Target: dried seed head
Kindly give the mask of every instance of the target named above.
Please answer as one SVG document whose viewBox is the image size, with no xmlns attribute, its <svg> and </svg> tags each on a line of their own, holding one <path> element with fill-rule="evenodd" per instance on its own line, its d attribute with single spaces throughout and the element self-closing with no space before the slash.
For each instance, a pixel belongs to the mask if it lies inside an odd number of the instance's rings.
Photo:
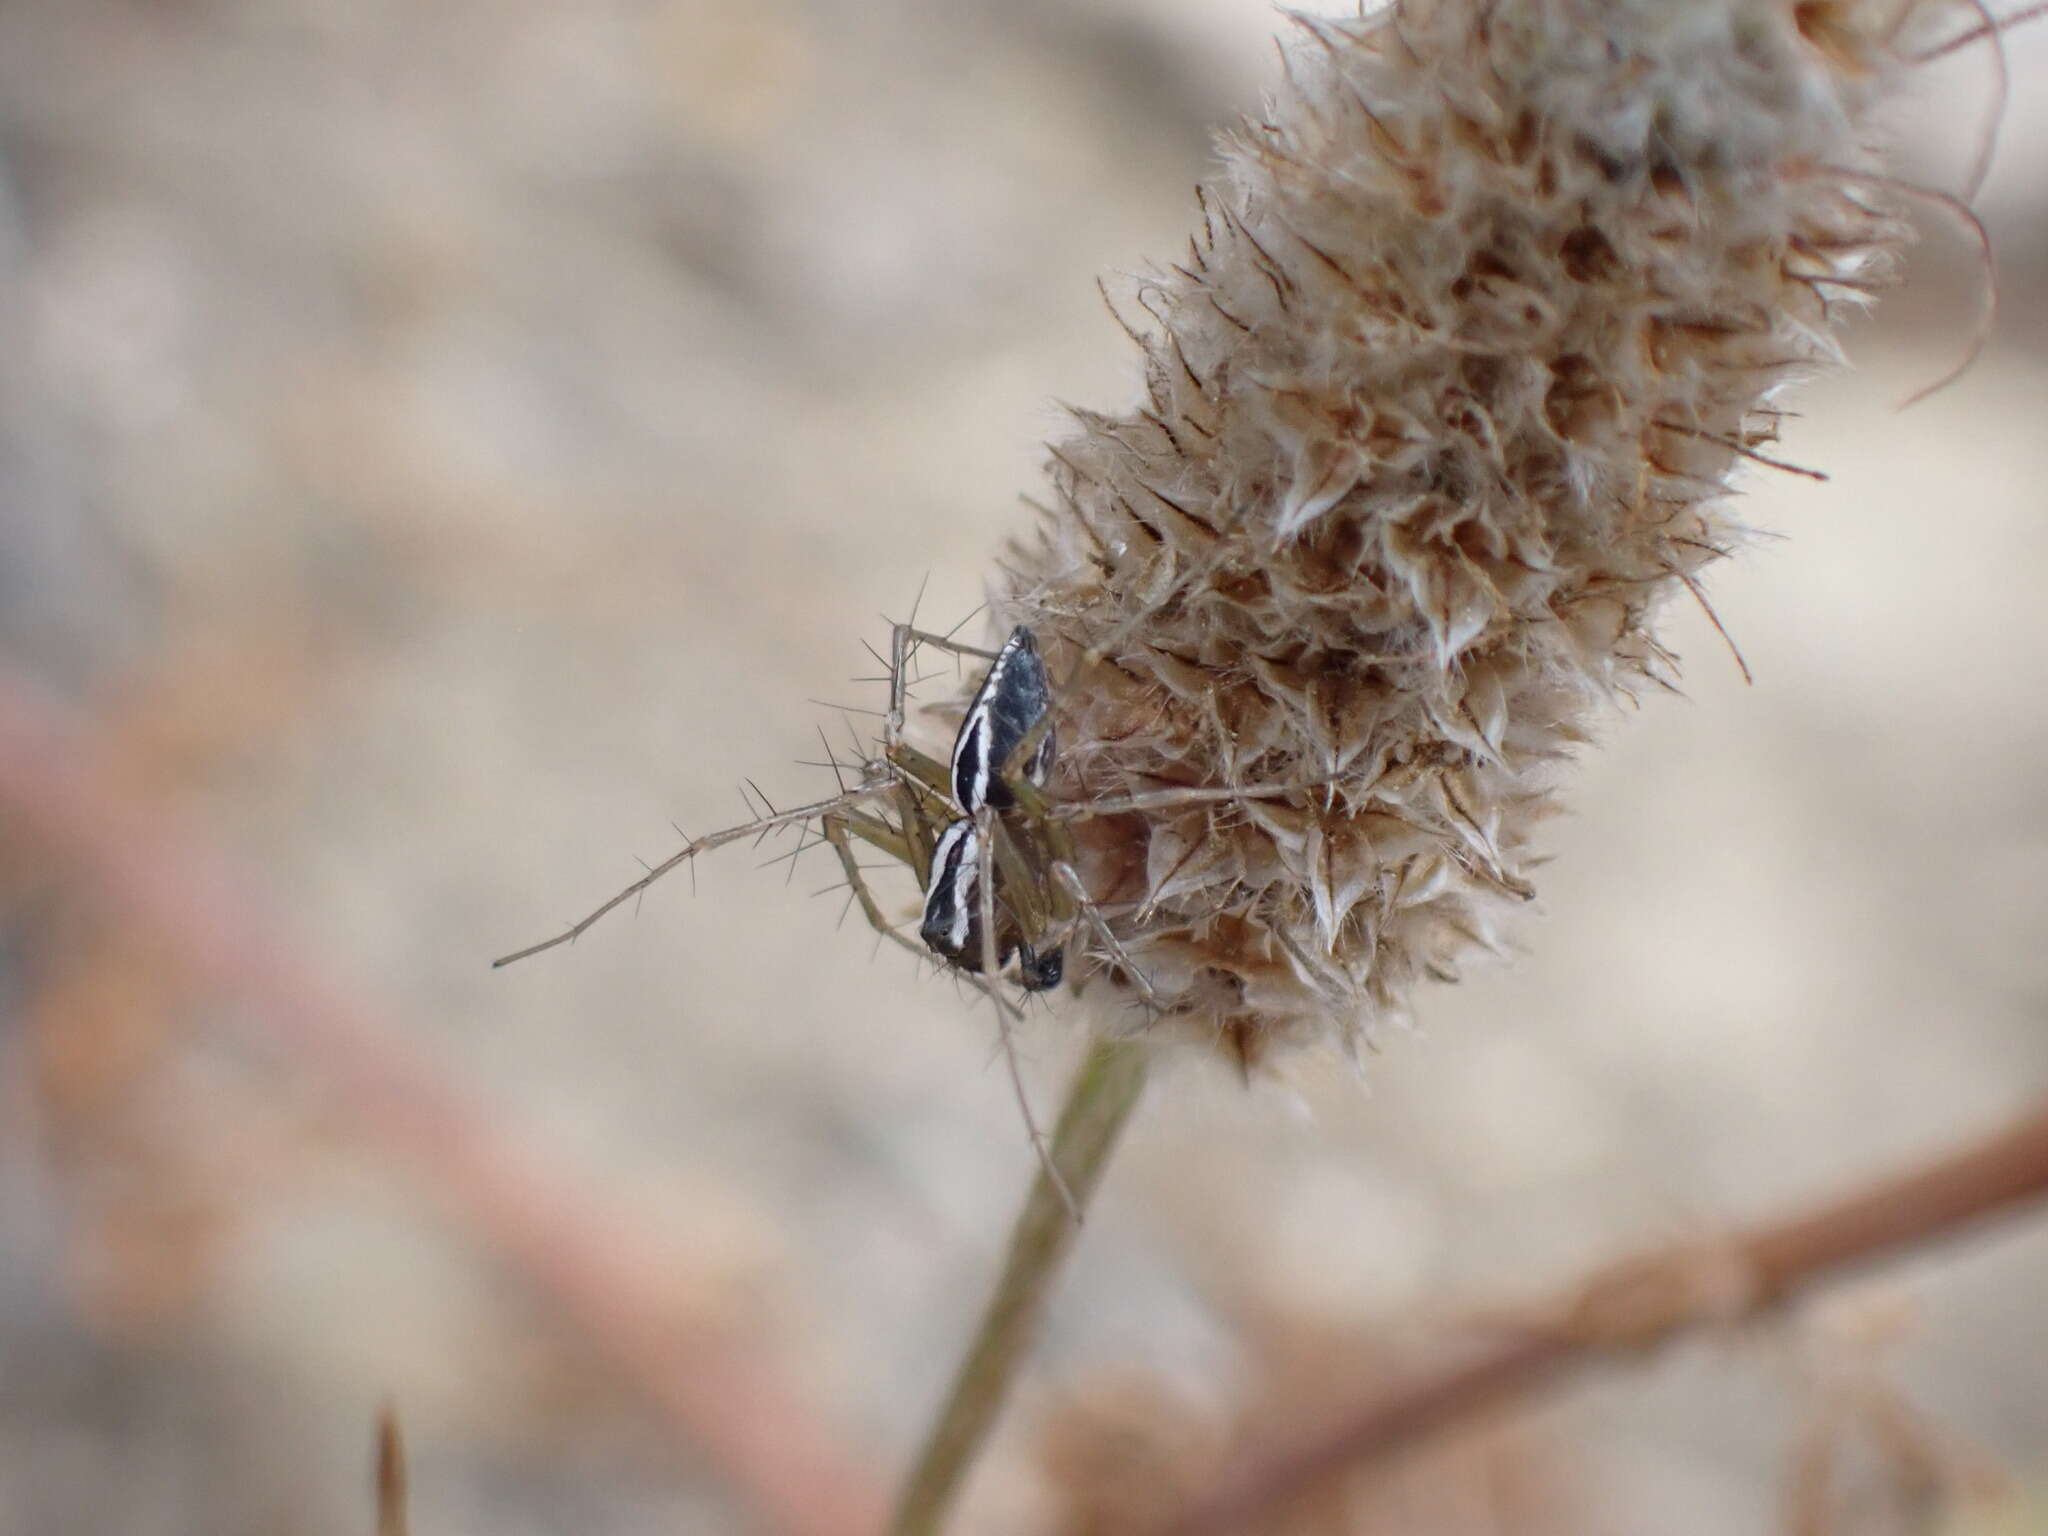
<svg viewBox="0 0 2048 1536">
<path fill-rule="evenodd" d="M 1121 310 L 1143 314 L 1144 403 L 1125 415 L 1080 414 L 1080 431 L 1050 449 L 1056 499 L 1034 540 L 1012 552 L 1000 615 L 1035 628 L 1058 699 L 1056 797 L 1092 807 L 1145 795 L 1143 806 L 1074 823 L 1083 880 L 1167 1012 L 1252 1061 L 1277 1043 L 1356 1042 L 1425 976 L 1451 979 L 1471 952 L 1496 948 L 1502 912 L 1529 896 L 1532 835 L 1556 804 L 1556 776 L 1606 699 L 1669 677 L 1653 616 L 1742 532 L 1725 505 L 1730 477 L 1774 435 L 1769 399 L 1790 378 L 1831 360 L 1834 312 L 1885 279 L 1906 231 L 1875 197 L 1867 112 L 1895 74 L 1899 4 L 1765 0 L 1411 0 L 1373 18 L 1299 22 L 1281 99 L 1228 137 L 1188 256 L 1132 284 Z M 1177 786 L 1239 791 L 1234 798 L 1159 795 Z"/>
</svg>

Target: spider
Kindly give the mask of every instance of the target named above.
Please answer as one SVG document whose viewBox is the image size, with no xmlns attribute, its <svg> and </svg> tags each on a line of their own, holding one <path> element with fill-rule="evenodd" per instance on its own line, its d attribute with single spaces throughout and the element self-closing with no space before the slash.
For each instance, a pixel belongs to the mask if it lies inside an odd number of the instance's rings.
<svg viewBox="0 0 2048 1536">
<path fill-rule="evenodd" d="M 880 754 L 863 760 L 850 783 L 836 758 L 828 763 L 841 778 L 837 796 L 784 810 L 772 806 L 748 822 L 699 837 L 560 934 L 493 961 L 500 967 L 568 942 L 698 853 L 789 826 L 810 827 L 834 850 L 862 916 L 884 937 L 915 952 L 920 948 L 889 919 L 855 854 L 856 841 L 877 848 L 909 869 L 924 893 L 919 933 L 929 953 L 996 1000 L 1008 1020 L 1017 1010 L 992 983 L 1015 961 L 1014 983 L 1027 994 L 1052 990 L 1064 980 L 1066 944 L 1083 922 L 1149 1002 L 1152 992 L 1120 945 L 1074 869 L 1072 844 L 1062 812 L 1044 793 L 1056 752 L 1050 683 L 1031 629 L 1020 624 L 994 653 L 902 622 L 893 626 L 887 666 L 889 700 Z M 949 761 L 942 763 L 903 739 L 912 663 L 922 645 L 987 662 L 987 671 L 957 730 Z"/>
<path fill-rule="evenodd" d="M 1027 1132 L 1049 1181 L 1078 1218 L 1078 1210 L 1033 1115 L 1018 1066 L 1009 1026 L 1022 1013 L 1000 984 L 1014 959 L 1014 984 L 1028 995 L 1052 990 L 1065 979 L 1067 946 L 1085 925 L 1105 962 L 1135 991 L 1148 1019 L 1166 1011 L 1145 973 L 1134 963 L 1076 870 L 1070 820 L 1198 803 L 1231 806 L 1329 791 L 1336 777 L 1298 785 L 1170 786 L 1120 796 L 1056 803 L 1045 793 L 1055 755 L 1052 690 L 1031 629 L 1020 624 L 994 653 L 901 623 L 893 626 L 886 667 L 889 701 L 879 753 L 860 758 L 849 781 L 845 764 L 826 750 L 838 794 L 781 810 L 754 789 L 765 810 L 747 822 L 685 841 L 684 846 L 564 931 L 491 962 L 499 968 L 575 940 L 597 922 L 700 853 L 745 839 L 759 840 L 785 828 L 815 829 L 816 841 L 800 841 L 791 858 L 822 842 L 834 848 L 855 903 L 879 935 L 917 954 L 929 953 L 993 1002 L 1011 1082 Z M 988 667 L 943 764 L 903 739 L 912 663 L 923 645 L 986 662 Z M 855 854 L 856 841 L 878 849 L 908 868 L 923 890 L 919 946 L 888 918 Z"/>
<path fill-rule="evenodd" d="M 896 933 L 880 910 L 853 853 L 851 838 L 859 838 L 910 867 L 924 891 L 920 936 L 930 950 L 959 972 L 998 975 L 1015 955 L 1017 985 L 1032 992 L 1054 989 L 1064 975 L 1064 946 L 1055 936 L 1072 926 L 1072 902 L 1066 887 L 1046 878 L 1055 867 L 1071 870 L 1071 852 L 1062 826 L 1045 815 L 1042 793 L 1056 751 L 1051 716 L 1051 690 L 1032 632 L 1020 624 L 993 655 L 899 625 L 892 639 L 891 702 L 883 761 L 897 781 L 892 816 L 849 807 L 820 817 L 822 833 L 836 851 L 864 915 L 877 930 Z M 964 655 L 988 656 L 989 666 L 956 732 L 949 763 L 942 765 L 902 741 L 900 725 L 911 645 L 937 643 Z"/>
<path fill-rule="evenodd" d="M 1028 994 L 1055 989 L 1064 977 L 1066 938 L 1083 918 L 1151 1004 L 1152 991 L 1122 949 L 1073 868 L 1071 838 L 1043 792 L 1055 754 L 1050 686 L 1032 632 L 1020 624 L 993 654 L 901 623 L 893 626 L 888 671 L 890 698 L 880 756 L 864 759 L 852 784 L 828 749 L 828 764 L 839 777 L 840 793 L 828 799 L 780 811 L 773 806 L 747 823 L 686 841 L 683 848 L 560 934 L 493 961 L 499 968 L 569 941 L 699 852 L 790 826 L 811 827 L 833 848 L 864 917 L 884 938 L 918 951 L 883 911 L 854 852 L 855 839 L 881 850 L 908 867 L 924 890 L 920 935 L 930 952 L 993 1000 L 1013 1091 L 1044 1173 L 1078 1221 L 1079 1208 L 1051 1156 L 1026 1094 L 1008 1026 L 1020 1012 L 995 983 L 1014 958 L 1017 985 Z M 956 735 L 949 762 L 940 763 L 902 739 L 911 660 L 921 644 L 988 661 L 988 668 Z M 815 844 L 800 842 L 792 857 Z"/>
<path fill-rule="evenodd" d="M 894 818 L 847 806 L 819 816 L 822 837 L 833 846 L 866 921 L 887 938 L 915 950 L 883 913 L 854 855 L 854 837 L 881 849 L 913 870 L 925 892 L 919 935 L 934 955 L 1005 1005 L 986 981 L 1016 959 L 1015 983 L 1028 994 L 1054 989 L 1065 976 L 1065 946 L 1082 923 L 1139 992 L 1148 1014 L 1158 1012 L 1158 1000 L 1143 973 L 1130 959 L 1075 869 L 1068 816 L 1127 809 L 1121 802 L 1056 807 L 1044 792 L 1056 752 L 1050 684 L 1031 629 L 1020 624 L 993 654 L 907 625 L 896 625 L 886 666 L 891 692 L 880 769 L 895 780 Z M 910 663 L 921 644 L 989 662 L 986 672 L 958 727 L 948 764 L 942 765 L 902 740 Z"/>
</svg>

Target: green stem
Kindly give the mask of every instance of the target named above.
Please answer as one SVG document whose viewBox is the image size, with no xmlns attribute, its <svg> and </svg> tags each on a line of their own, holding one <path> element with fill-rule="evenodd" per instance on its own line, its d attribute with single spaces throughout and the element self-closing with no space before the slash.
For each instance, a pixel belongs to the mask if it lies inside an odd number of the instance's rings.
<svg viewBox="0 0 2048 1536">
<path fill-rule="evenodd" d="M 892 1536 L 935 1536 L 984 1440 L 1032 1340 L 1053 1283 L 1078 1233 L 1079 1221 L 1042 1167 L 1013 1230 L 1002 1275 L 968 1351 L 903 1489 L 889 1529 Z M 1069 1088 L 1051 1143 L 1051 1158 L 1080 1210 L 1085 1210 L 1143 1088 L 1149 1053 L 1132 1042 L 1099 1042 L 1092 1047 Z"/>
</svg>

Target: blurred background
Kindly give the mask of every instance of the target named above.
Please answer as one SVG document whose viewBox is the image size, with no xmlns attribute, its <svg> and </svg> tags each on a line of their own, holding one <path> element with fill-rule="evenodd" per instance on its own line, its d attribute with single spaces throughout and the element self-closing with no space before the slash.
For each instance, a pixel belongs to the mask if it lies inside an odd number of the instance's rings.
<svg viewBox="0 0 2048 1536">
<path fill-rule="evenodd" d="M 0 649 L 83 718 L 126 792 L 230 857 L 298 960 L 354 999 L 407 1070 L 472 1104 L 480 1135 L 569 1189 L 618 1270 L 786 1389 L 817 1432 L 883 1478 L 906 1459 L 976 1315 L 1032 1162 L 985 1013 L 842 916 L 828 864 L 730 848 L 566 948 L 493 973 L 490 957 L 556 930 L 695 832 L 744 818 L 742 775 L 780 804 L 825 793 L 816 731 L 879 699 L 863 649 L 912 606 L 943 627 L 974 609 L 1065 401 L 1121 406 L 1136 375 L 1092 279 L 1180 248 L 1215 125 L 1258 100 L 1279 21 L 1263 0 L 442 0 L 8 0 L 0 6 Z M 1513 964 L 1429 994 L 1366 1070 L 1310 1059 L 1250 1088 L 1208 1061 L 1176 1062 L 1140 1114 L 959 1529 L 1114 1533 L 1240 1433 L 1363 1393 L 1441 1317 L 1532 1297 L 1614 1254 L 1772 1213 L 1996 1123 L 2048 1083 L 2048 51 L 2048 25 L 2012 36 L 2013 101 L 1982 208 L 2001 258 L 2004 320 L 1968 378 L 1901 416 L 1894 404 L 1965 350 L 1977 282 L 1966 239 L 1931 219 L 1911 285 L 1847 338 L 1854 370 L 1802 394 L 1783 451 L 1831 481 L 1757 473 L 1746 508 L 1777 540 L 1716 573 L 1712 597 L 1757 677 L 1751 688 L 1696 610 L 1670 615 L 1689 690 L 1609 721 Z M 348 1087 L 319 1046 L 198 986 L 40 853 L 32 829 L 0 825 L 0 1531 L 325 1535 L 369 1530 L 371 1420 L 387 1398 L 405 1419 L 420 1536 L 758 1530 L 723 1466 L 656 1412 L 379 1098 Z M 2048 1222 L 2037 1219 L 1893 1266 L 1774 1330 L 1689 1347 L 1361 1481 L 1318 1532 L 2048 1531 Z M 1990 59 L 1971 53 L 1925 73 L 1897 115 L 1905 176 L 1956 186 L 1992 95 Z M 1074 1051 L 1074 1004 L 1054 1001 L 1020 1037 L 1025 1077 L 1048 1112 Z M 1814 1446 L 1839 1449 L 1838 1479 L 1811 1525 Z"/>
</svg>

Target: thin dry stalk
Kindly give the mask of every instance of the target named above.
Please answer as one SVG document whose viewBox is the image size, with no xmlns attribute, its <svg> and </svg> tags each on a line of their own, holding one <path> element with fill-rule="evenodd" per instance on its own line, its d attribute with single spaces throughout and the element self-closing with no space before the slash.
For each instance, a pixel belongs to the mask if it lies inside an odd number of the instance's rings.
<svg viewBox="0 0 2048 1536">
<path fill-rule="evenodd" d="M 1314 1440 L 1264 1458 L 1227 1480 L 1168 1530 L 1171 1536 L 1209 1536 L 1261 1528 L 1260 1521 L 1342 1472 L 1410 1449 L 1426 1439 L 1534 1396 L 1607 1363 L 1641 1356 L 1691 1334 L 1724 1330 L 1789 1304 L 1863 1266 L 1926 1246 L 2048 1196 L 2048 1104 L 1994 1135 L 1811 1208 L 1711 1243 L 1693 1243 L 1615 1263 L 1527 1313 L 1543 1322 L 1497 1338 L 1461 1358 L 1375 1399 Z"/>
<path fill-rule="evenodd" d="M 658 1266 L 638 1255 L 627 1223 L 509 1139 L 374 1010 L 324 978 L 264 920 L 261 905 L 202 836 L 124 793 L 86 733 L 29 679 L 0 664 L 0 813 L 63 874 L 80 880 L 157 945 L 193 988 L 247 1005 L 232 1014 L 345 1108 L 367 1143 L 402 1162 L 459 1222 L 545 1293 L 620 1375 L 643 1391 L 680 1438 L 716 1468 L 734 1494 L 770 1528 L 797 1536 L 864 1536 L 880 1522 L 880 1496 L 837 1441 L 758 1357 L 709 1325 L 678 1319 L 675 1299 L 654 1284 Z"/>
<path fill-rule="evenodd" d="M 1091 1197 L 1143 1088 L 1149 1052 L 1128 1042 L 1101 1042 L 1092 1047 L 1071 1085 L 1051 1143 L 1051 1168 L 1039 1172 L 1010 1239 L 1005 1268 L 948 1395 L 906 1482 L 889 1528 L 893 1536 L 929 1536 L 939 1530 L 1035 1336 L 1053 1282 L 1081 1230 L 1076 1217 Z"/>
</svg>

